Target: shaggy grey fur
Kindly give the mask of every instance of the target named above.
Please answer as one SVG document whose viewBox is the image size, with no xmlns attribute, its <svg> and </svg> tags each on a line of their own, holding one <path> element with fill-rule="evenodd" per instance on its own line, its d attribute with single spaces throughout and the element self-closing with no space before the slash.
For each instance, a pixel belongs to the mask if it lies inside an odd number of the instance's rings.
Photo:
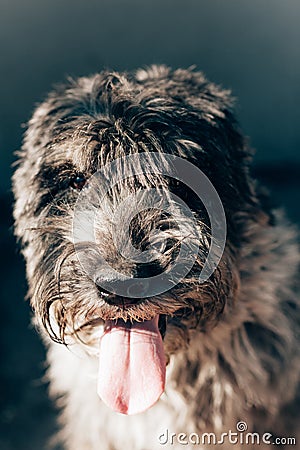
<svg viewBox="0 0 300 450">
<path fill-rule="evenodd" d="M 106 450 L 110 449 L 151 450 L 162 448 L 183 448 L 179 443 L 161 445 L 157 438 L 167 430 L 175 433 L 236 431 L 237 421 L 247 421 L 248 431 L 269 432 L 276 436 L 296 436 L 298 422 L 296 409 L 299 392 L 299 251 L 297 246 L 298 232 L 279 211 L 268 211 L 259 188 L 249 173 L 251 153 L 233 116 L 230 93 L 208 82 L 200 72 L 154 67 L 131 74 L 103 72 L 91 77 L 74 80 L 56 88 L 36 110 L 28 126 L 13 183 L 15 198 L 15 227 L 26 261 L 29 295 L 36 319 L 48 347 L 51 393 L 60 399 L 62 429 L 61 438 L 69 450 Z M 74 206 L 80 191 L 92 174 L 116 158 L 136 153 L 149 151 L 175 155 L 188 159 L 207 175 L 219 194 L 226 213 L 227 225 L 227 243 L 221 262 L 209 280 L 202 284 L 197 283 L 197 276 L 207 253 L 210 240 L 210 224 L 201 202 L 187 187 L 163 176 L 135 176 L 112 188 L 109 204 L 99 206 L 101 221 L 97 226 L 98 246 L 112 265 L 134 276 L 145 276 L 165 270 L 173 261 L 180 243 L 176 226 L 169 217 L 156 212 L 139 214 L 131 226 L 131 243 L 143 250 L 147 248 L 147 237 L 154 228 L 168 233 L 168 246 L 155 263 L 148 266 L 122 262 L 113 248 L 110 208 L 118 198 L 160 185 L 163 190 L 173 192 L 185 201 L 193 212 L 201 231 L 199 239 L 200 252 L 194 266 L 185 279 L 168 292 L 133 304 L 106 294 L 84 271 L 78 262 L 71 237 Z M 96 395 L 97 357 L 99 341 L 105 319 L 142 320 L 150 319 L 160 313 L 160 329 L 168 362 L 166 392 L 155 406 L 139 416 L 125 417 L 109 411 Z M 93 257 L 88 264 L 100 271 L 95 276 L 105 277 Z M 86 249 L 92 248 L 90 243 L 84 243 Z M 129 166 L 118 170 L 132 171 Z M 228 443 L 220 448 L 233 448 Z"/>
</svg>

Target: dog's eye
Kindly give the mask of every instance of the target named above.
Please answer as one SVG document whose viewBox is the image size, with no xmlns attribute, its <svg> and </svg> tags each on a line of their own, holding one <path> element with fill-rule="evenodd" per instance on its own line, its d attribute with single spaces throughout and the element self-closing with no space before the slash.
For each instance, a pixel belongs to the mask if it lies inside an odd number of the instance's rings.
<svg viewBox="0 0 300 450">
<path fill-rule="evenodd" d="M 84 175 L 80 173 L 81 174 L 76 174 L 75 176 L 71 178 L 70 183 L 70 185 L 73 189 L 80 190 L 85 186 L 87 180 L 86 179 Z"/>
</svg>

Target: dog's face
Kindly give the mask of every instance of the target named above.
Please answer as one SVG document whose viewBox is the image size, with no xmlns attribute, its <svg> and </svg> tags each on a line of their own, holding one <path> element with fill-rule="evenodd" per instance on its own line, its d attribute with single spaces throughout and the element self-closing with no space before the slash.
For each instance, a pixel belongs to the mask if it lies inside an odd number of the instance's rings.
<svg viewBox="0 0 300 450">
<path fill-rule="evenodd" d="M 190 329 L 207 330 L 216 324 L 225 306 L 229 308 L 234 300 L 239 280 L 236 262 L 244 237 L 240 217 L 252 216 L 257 203 L 248 181 L 247 167 L 249 155 L 231 113 L 228 93 L 207 82 L 201 74 L 183 70 L 172 72 L 164 67 L 154 68 L 131 75 L 104 73 L 88 78 L 82 78 L 57 89 L 37 109 L 29 125 L 14 178 L 16 233 L 22 240 L 26 260 L 31 301 L 39 321 L 53 340 L 69 343 L 73 338 L 92 346 L 99 337 L 97 330 L 119 324 L 125 328 L 131 324 L 146 323 L 157 329 L 164 340 L 164 351 L 167 358 L 187 345 Z M 216 189 L 225 210 L 227 225 L 227 242 L 221 261 L 208 279 L 200 284 L 199 277 L 212 241 L 211 224 L 203 203 L 192 189 L 168 172 L 168 162 L 164 155 L 171 155 L 188 161 L 204 173 Z M 188 252 L 181 261 L 184 277 L 178 275 L 174 267 L 183 244 L 187 250 L 196 246 L 198 252 L 190 268 Z M 162 155 L 157 159 L 148 157 L 152 172 L 136 171 L 140 155 Z M 155 277 L 163 284 L 153 291 L 149 287 L 149 281 Z M 165 287 L 163 283 L 175 274 L 175 281 Z M 115 162 L 112 178 L 106 167 Z M 87 229 L 92 221 L 94 232 L 92 238 Z M 180 204 L 176 199 L 182 199 L 190 214 Z M 74 230 L 80 230 L 74 242 Z"/>
</svg>

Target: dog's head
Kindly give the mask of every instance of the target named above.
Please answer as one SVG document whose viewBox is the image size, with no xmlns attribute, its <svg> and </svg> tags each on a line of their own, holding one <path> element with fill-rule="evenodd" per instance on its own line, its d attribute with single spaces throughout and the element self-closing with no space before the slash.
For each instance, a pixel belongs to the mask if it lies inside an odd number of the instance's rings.
<svg viewBox="0 0 300 450">
<path fill-rule="evenodd" d="M 14 179 L 16 234 L 21 239 L 26 260 L 30 298 L 39 321 L 53 340 L 70 343 L 75 339 L 92 346 L 100 337 L 99 331 L 106 327 L 105 336 L 119 327 L 127 337 L 127 329 L 137 329 L 141 334 L 156 336 L 158 348 L 164 343 L 164 353 L 168 357 L 186 346 L 191 328 L 206 332 L 217 323 L 225 307 L 231 309 L 240 282 L 236 263 L 245 235 L 244 230 L 248 219 L 253 221 L 258 204 L 249 182 L 248 168 L 250 154 L 232 114 L 229 93 L 206 81 L 202 74 L 188 70 L 172 70 L 156 66 L 133 74 L 103 73 L 69 82 L 56 88 L 36 110 L 29 124 Z M 215 266 L 212 259 L 209 277 L 203 280 L 201 276 L 212 245 L 222 250 L 222 244 L 212 231 L 212 217 L 208 212 L 216 197 L 201 197 L 207 181 L 225 212 L 226 221 L 218 224 L 226 233 L 226 245 Z M 159 363 L 165 364 L 161 354 Z"/>
</svg>

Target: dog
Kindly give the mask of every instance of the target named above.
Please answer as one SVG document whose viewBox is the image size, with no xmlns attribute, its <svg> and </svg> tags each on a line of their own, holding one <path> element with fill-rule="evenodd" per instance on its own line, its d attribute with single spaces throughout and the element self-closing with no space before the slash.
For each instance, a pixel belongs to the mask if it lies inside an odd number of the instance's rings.
<svg viewBox="0 0 300 450">
<path fill-rule="evenodd" d="M 67 80 L 65 84 L 57 86 L 37 108 L 29 122 L 13 179 L 15 231 L 25 256 L 30 297 L 36 324 L 47 347 L 50 392 L 60 408 L 60 440 L 68 450 L 144 450 L 217 447 L 224 448 L 268 448 L 270 444 L 285 446 L 299 439 L 298 405 L 299 395 L 299 232 L 286 218 L 282 210 L 270 210 L 267 195 L 251 174 L 252 152 L 236 121 L 230 92 L 206 80 L 203 74 L 192 69 L 173 70 L 164 66 L 152 66 L 132 73 L 101 72 L 93 76 Z"/>
</svg>

